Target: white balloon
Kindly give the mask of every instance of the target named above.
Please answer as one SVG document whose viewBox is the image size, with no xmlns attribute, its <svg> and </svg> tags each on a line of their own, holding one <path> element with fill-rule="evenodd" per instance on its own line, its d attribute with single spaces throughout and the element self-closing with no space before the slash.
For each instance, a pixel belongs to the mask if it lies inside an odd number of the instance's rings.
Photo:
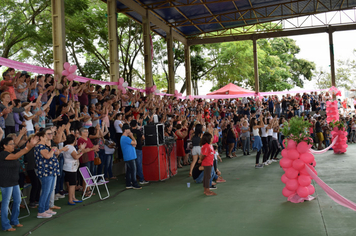
<svg viewBox="0 0 356 236">
<path fill-rule="evenodd" d="M 160 93 L 160 91 L 161 90 L 157 89 L 156 88 L 155 93 Z"/>
<path fill-rule="evenodd" d="M 121 85 L 125 88 L 128 87 L 128 83 L 126 82 L 125 82 Z"/>
</svg>

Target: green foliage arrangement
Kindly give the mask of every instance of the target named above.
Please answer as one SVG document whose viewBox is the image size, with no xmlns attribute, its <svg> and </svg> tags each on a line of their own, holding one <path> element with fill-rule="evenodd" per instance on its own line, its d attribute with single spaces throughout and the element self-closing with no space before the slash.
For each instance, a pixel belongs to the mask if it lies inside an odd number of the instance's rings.
<svg viewBox="0 0 356 236">
<path fill-rule="evenodd" d="M 329 123 L 329 126 L 333 128 L 336 127 L 340 130 L 344 130 L 344 123 L 339 121 L 333 121 Z"/>
<path fill-rule="evenodd" d="M 289 123 L 287 122 L 284 123 L 284 127 L 281 130 L 285 137 L 285 139 L 290 139 L 296 142 L 297 143 L 299 143 L 303 141 L 307 142 L 308 144 L 312 144 L 313 142 L 311 137 L 309 133 L 309 127 L 312 125 L 307 121 L 306 121 L 301 117 L 294 117 L 290 119 Z M 286 144 L 287 146 L 287 141 Z"/>
</svg>

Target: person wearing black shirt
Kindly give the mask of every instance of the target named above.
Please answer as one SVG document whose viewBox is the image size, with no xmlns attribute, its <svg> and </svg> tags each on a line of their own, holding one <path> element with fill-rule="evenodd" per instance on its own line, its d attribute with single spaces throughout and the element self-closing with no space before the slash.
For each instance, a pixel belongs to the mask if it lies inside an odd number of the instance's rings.
<svg viewBox="0 0 356 236">
<path fill-rule="evenodd" d="M 19 181 L 19 173 L 20 163 L 18 159 L 22 156 L 29 152 L 35 145 L 38 141 L 38 138 L 35 138 L 26 144 L 25 148 L 15 153 L 15 144 L 13 138 L 7 137 L 1 141 L 0 146 L 0 187 L 2 195 L 1 218 L 2 230 L 7 231 L 13 231 L 17 230 L 10 225 L 14 225 L 17 227 L 23 227 L 23 225 L 19 223 L 18 217 L 20 212 L 21 193 L 18 181 Z M 10 221 L 8 218 L 9 208 L 9 204 L 12 197 L 13 203 Z"/>
<path fill-rule="evenodd" d="M 315 132 L 318 139 L 318 150 L 321 150 L 322 148 L 322 143 L 324 140 L 324 138 L 321 125 L 320 122 L 322 118 L 319 116 L 318 118 L 317 116 L 317 121 L 315 125 Z"/>
<path fill-rule="evenodd" d="M 142 168 L 142 140 L 146 139 L 145 138 L 141 131 L 137 129 L 137 121 L 135 120 L 130 121 L 131 131 L 136 140 L 137 144 L 135 148 L 136 150 L 136 154 L 137 158 L 135 159 L 136 163 L 136 170 L 138 177 L 139 175 L 139 180 L 140 184 L 147 184 L 150 182 L 146 181 L 145 181 Z"/>
</svg>

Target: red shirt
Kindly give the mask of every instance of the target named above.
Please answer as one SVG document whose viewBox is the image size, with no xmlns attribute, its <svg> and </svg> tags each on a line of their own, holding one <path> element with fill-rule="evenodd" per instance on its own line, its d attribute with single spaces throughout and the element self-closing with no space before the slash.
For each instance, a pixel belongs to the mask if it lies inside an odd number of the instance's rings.
<svg viewBox="0 0 356 236">
<path fill-rule="evenodd" d="M 212 145 L 205 143 L 201 148 L 201 154 L 204 155 L 205 155 L 205 157 L 202 162 L 201 165 L 202 166 L 213 166 L 214 156 L 215 152 L 212 146 Z"/>
<path fill-rule="evenodd" d="M 87 140 L 82 139 L 84 138 L 79 138 L 77 142 L 78 147 L 79 146 L 84 143 L 87 143 L 86 148 L 92 148 L 94 146 L 89 138 L 87 138 Z M 94 161 L 94 157 L 95 157 L 94 151 L 91 151 L 87 153 L 89 161 Z M 80 157 L 80 163 L 84 163 L 82 161 L 82 157 Z"/>
</svg>

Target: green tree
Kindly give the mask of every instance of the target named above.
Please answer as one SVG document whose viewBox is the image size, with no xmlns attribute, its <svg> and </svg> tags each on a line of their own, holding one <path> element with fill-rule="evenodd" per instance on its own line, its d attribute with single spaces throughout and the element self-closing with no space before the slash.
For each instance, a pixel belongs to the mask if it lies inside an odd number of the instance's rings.
<svg viewBox="0 0 356 236">
<path fill-rule="evenodd" d="M 355 66 L 356 62 L 348 59 L 349 60 L 342 61 L 344 60 L 337 60 L 336 67 L 335 79 L 336 87 L 340 88 L 342 87 L 348 89 L 348 90 L 355 87 L 355 76 L 356 70 Z M 331 73 L 326 71 L 321 68 L 318 69 L 314 75 L 313 79 L 316 83 L 316 86 L 320 89 L 326 89 L 332 87 Z"/>
<path fill-rule="evenodd" d="M 29 40 L 38 36 L 38 28 L 41 23 L 41 19 L 40 15 L 49 8 L 50 1 L 42 0 L 21 1 L 5 0 L 1 0 L 0 5 L 0 53 L 1 57 L 7 58 L 14 57 L 21 51 L 29 46 Z"/>
<path fill-rule="evenodd" d="M 257 47 L 260 87 L 260 91 L 278 91 L 291 88 L 294 86 L 303 86 L 303 80 L 311 80 L 313 74 L 312 72 L 315 68 L 315 64 L 304 59 L 298 59 L 296 56 L 300 50 L 293 39 L 285 38 L 276 38 L 272 39 L 261 39 L 257 41 Z M 251 41 L 239 41 L 237 42 L 232 42 L 217 44 L 214 49 L 218 55 L 216 60 L 219 62 L 209 75 L 209 78 L 216 80 L 217 84 L 213 89 L 219 88 L 229 83 L 234 83 L 240 86 L 246 87 L 255 90 L 253 53 L 253 46 Z"/>
</svg>

